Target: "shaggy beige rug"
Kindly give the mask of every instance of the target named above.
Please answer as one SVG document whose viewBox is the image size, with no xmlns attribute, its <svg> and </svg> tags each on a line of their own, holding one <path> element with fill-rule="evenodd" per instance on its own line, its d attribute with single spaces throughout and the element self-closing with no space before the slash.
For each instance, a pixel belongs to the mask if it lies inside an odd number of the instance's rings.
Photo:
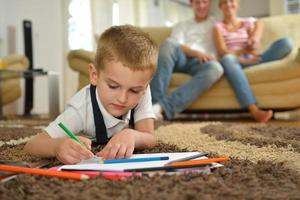
<svg viewBox="0 0 300 200">
<path fill-rule="evenodd" d="M 300 175 L 300 128 L 296 127 L 288 127 L 260 124 L 235 124 L 216 122 L 202 123 L 177 123 L 161 127 L 156 131 L 157 137 L 162 142 L 175 145 L 180 148 L 184 148 L 191 150 L 205 151 L 220 155 L 229 156 L 235 159 L 249 160 L 249 162 L 256 163 L 261 160 L 268 161 L 275 163 L 285 163 L 289 168 L 299 172 Z"/>
<path fill-rule="evenodd" d="M 218 156 L 230 156 L 231 160 L 224 163 L 224 167 L 216 169 L 210 174 L 204 174 L 194 173 L 178 175 L 163 175 L 132 177 L 122 181 L 114 181 L 99 177 L 84 182 L 28 175 L 18 175 L 15 179 L 0 183 L 0 199 L 111 199 L 243 199 L 300 199 L 300 127 L 281 126 L 252 123 L 190 122 L 183 123 L 165 123 L 157 125 L 156 134 L 158 141 L 157 146 L 150 150 L 137 152 L 151 152 L 207 151 L 211 157 Z M 46 162 L 50 166 L 61 164 L 54 159 L 48 160 L 43 160 L 26 155 L 22 150 L 25 142 L 33 135 L 47 125 L 48 121 L 0 121 L 0 160 L 25 161 L 32 166 L 38 166 Z M 103 147 L 98 147 L 95 151 Z"/>
</svg>

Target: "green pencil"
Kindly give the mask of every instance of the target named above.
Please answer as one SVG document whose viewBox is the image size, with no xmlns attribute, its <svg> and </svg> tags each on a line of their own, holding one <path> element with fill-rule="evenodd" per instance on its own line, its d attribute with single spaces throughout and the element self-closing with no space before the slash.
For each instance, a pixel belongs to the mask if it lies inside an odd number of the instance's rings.
<svg viewBox="0 0 300 200">
<path fill-rule="evenodd" d="M 89 149 L 87 145 L 84 143 L 77 137 L 69 130 L 68 130 L 62 122 L 61 121 L 58 125 L 60 126 L 58 127 L 61 127 L 69 137 L 73 139 L 79 143 L 84 146 L 88 149 Z"/>
</svg>

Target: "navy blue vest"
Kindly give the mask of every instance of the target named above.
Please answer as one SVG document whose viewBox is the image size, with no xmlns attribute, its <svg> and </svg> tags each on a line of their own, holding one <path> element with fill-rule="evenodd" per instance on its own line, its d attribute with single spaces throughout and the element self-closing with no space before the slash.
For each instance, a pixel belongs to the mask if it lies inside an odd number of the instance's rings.
<svg viewBox="0 0 300 200">
<path fill-rule="evenodd" d="M 96 127 L 96 141 L 93 141 L 93 145 L 101 145 L 106 144 L 109 140 L 109 139 L 107 135 L 107 130 L 104 121 L 101 111 L 97 102 L 96 93 L 96 86 L 92 85 L 90 87 L 90 92 L 93 110 L 95 127 Z M 132 109 L 130 118 L 129 125 L 130 128 L 134 128 L 134 109 Z"/>
</svg>

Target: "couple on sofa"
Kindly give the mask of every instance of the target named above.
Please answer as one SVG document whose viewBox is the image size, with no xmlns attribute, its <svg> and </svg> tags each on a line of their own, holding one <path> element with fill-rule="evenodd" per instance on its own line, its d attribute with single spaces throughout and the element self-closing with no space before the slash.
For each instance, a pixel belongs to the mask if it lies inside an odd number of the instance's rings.
<svg viewBox="0 0 300 200">
<path fill-rule="evenodd" d="M 224 73 L 233 89 L 242 108 L 247 108 L 254 119 L 260 122 L 268 122 L 272 117 L 274 113 L 270 110 L 266 111 L 262 110 L 256 105 L 256 101 L 248 82 L 247 78 L 242 69 L 257 64 L 285 58 L 292 50 L 292 43 L 289 39 L 285 38 L 276 41 L 263 53 L 259 54 L 256 50 L 260 43 L 260 39 L 263 31 L 263 26 L 262 22 L 249 19 L 239 19 L 237 16 L 237 11 L 239 4 L 239 0 L 219 0 L 219 7 L 223 14 L 223 21 L 217 22 L 214 18 L 209 16 L 209 8 L 212 0 L 190 0 L 191 5 L 194 13 L 194 19 L 182 22 L 175 26 L 172 31 L 171 37 L 161 44 L 159 54 L 157 71 L 151 83 L 151 88 L 153 107 L 156 118 L 162 119 L 164 114 L 167 119 L 172 119 L 175 114 L 184 110 L 199 96 L 213 85 Z M 188 73 L 193 78 L 168 95 L 166 93 L 173 71 Z"/>
</svg>

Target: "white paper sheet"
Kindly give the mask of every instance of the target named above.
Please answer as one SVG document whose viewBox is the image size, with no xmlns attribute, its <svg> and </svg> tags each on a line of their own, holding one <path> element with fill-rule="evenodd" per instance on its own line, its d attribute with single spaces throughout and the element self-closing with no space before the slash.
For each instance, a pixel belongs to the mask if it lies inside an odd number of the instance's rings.
<svg viewBox="0 0 300 200">
<path fill-rule="evenodd" d="M 123 163 L 113 164 L 102 164 L 96 163 L 84 164 L 68 165 L 64 165 L 59 168 L 59 170 L 83 170 L 104 171 L 121 171 L 133 169 L 149 168 L 156 167 L 161 167 L 165 165 L 167 163 L 171 161 L 195 155 L 195 154 L 199 154 L 199 152 L 181 152 L 177 153 L 162 153 L 140 154 L 135 154 L 130 158 L 141 158 L 165 156 L 169 156 L 169 160 L 158 161 L 140 162 Z M 197 159 L 204 159 L 208 158 L 204 156 L 200 158 Z"/>
</svg>

